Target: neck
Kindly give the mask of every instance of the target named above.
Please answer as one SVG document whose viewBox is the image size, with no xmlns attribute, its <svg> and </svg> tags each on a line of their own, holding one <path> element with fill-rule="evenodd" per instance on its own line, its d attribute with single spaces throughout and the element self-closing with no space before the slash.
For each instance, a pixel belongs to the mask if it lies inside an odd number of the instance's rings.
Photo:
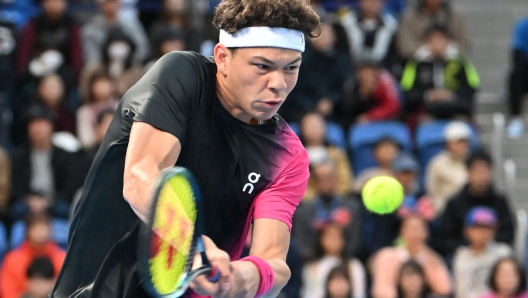
<svg viewBox="0 0 528 298">
<path fill-rule="evenodd" d="M 370 13 L 363 13 L 362 18 L 365 20 L 371 20 L 376 19 L 378 18 L 378 14 Z"/>
<path fill-rule="evenodd" d="M 423 246 L 421 245 L 416 244 L 412 244 L 410 245 L 406 244 L 406 245 L 407 250 L 411 256 L 417 255 L 423 248 Z"/>
<path fill-rule="evenodd" d="M 49 150 L 52 146 L 51 142 L 49 141 L 43 141 L 41 142 L 37 142 L 32 144 L 33 149 L 40 150 L 40 151 Z"/>
<path fill-rule="evenodd" d="M 246 123 L 252 123 L 252 117 L 245 112 L 232 101 L 233 97 L 226 86 L 226 78 L 219 72 L 217 72 L 217 92 L 218 98 L 222 106 L 234 117 Z"/>
<path fill-rule="evenodd" d="M 489 187 L 483 188 L 479 188 L 471 187 L 470 185 L 469 189 L 470 193 L 475 196 L 479 197 L 483 196 L 486 192 L 488 188 Z"/>
<path fill-rule="evenodd" d="M 440 6 L 438 5 L 432 5 L 428 6 L 425 6 L 425 9 L 430 13 L 435 13 L 439 10 Z"/>
<path fill-rule="evenodd" d="M 116 13 L 114 14 L 106 14 L 105 17 L 107 23 L 111 24 L 115 22 L 117 18 L 117 14 Z"/>
<path fill-rule="evenodd" d="M 482 246 L 476 246 L 472 245 L 474 246 L 470 246 L 470 251 L 475 254 L 479 254 L 483 253 L 486 247 L 486 245 Z"/>
</svg>

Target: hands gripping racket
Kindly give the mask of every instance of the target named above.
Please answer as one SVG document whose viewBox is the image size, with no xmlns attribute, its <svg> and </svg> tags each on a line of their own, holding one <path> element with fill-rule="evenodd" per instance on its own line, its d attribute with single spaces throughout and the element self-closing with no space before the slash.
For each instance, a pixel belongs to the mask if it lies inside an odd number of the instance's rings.
<svg viewBox="0 0 528 298">
<path fill-rule="evenodd" d="M 188 170 L 182 167 L 175 167 L 163 171 L 156 186 L 152 202 L 152 206 L 148 220 L 148 229 L 143 235 L 140 252 L 141 271 L 145 289 L 156 297 L 180 297 L 187 289 L 194 278 L 203 274 L 208 276 L 209 281 L 214 282 L 218 281 L 220 275 L 218 270 L 212 266 L 207 258 L 201 236 L 203 231 L 203 213 L 201 193 L 194 177 Z M 196 269 L 191 269 L 196 252 L 200 253 L 202 260 L 202 266 Z"/>
</svg>

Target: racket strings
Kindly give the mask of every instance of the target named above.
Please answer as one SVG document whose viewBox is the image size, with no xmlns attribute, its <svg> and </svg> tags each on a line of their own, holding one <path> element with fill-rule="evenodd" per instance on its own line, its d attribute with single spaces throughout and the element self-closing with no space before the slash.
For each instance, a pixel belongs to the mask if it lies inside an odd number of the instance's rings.
<svg viewBox="0 0 528 298">
<path fill-rule="evenodd" d="M 190 270 L 193 260 L 191 249 L 194 245 L 193 241 L 194 229 L 197 214 L 194 191 L 189 181 L 183 175 L 178 175 L 169 179 L 161 188 L 156 207 L 153 228 L 154 233 L 151 239 L 151 257 L 149 261 L 150 271 L 153 285 L 160 294 L 168 294 L 176 290 L 181 283 L 185 281 L 186 273 Z"/>
</svg>

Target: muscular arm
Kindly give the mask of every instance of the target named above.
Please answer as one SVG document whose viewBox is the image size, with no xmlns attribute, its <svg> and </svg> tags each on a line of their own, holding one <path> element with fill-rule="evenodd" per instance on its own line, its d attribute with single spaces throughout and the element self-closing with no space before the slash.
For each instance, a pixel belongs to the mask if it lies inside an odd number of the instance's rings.
<svg viewBox="0 0 528 298">
<path fill-rule="evenodd" d="M 290 240 L 290 234 L 288 225 L 281 221 L 273 219 L 261 218 L 254 221 L 253 226 L 252 241 L 250 251 L 250 255 L 258 257 L 268 262 L 273 270 L 275 275 L 275 279 L 273 287 L 264 297 L 277 297 L 281 290 L 286 284 L 290 277 L 290 270 L 286 263 L 286 256 L 288 251 Z M 247 293 L 247 297 L 253 297 L 259 288 L 260 278 L 257 268 L 252 262 L 242 261 L 236 261 L 232 263 L 234 271 L 235 281 L 235 291 L 238 287 L 240 293 L 239 285 L 244 286 L 243 292 Z"/>
<path fill-rule="evenodd" d="M 123 196 L 131 206 L 136 214 L 144 221 L 146 221 L 154 184 L 161 170 L 168 167 L 174 166 L 181 150 L 181 145 L 178 139 L 171 134 L 157 129 L 150 125 L 142 122 L 134 122 L 131 129 L 130 137 L 125 160 L 124 181 Z"/>
</svg>

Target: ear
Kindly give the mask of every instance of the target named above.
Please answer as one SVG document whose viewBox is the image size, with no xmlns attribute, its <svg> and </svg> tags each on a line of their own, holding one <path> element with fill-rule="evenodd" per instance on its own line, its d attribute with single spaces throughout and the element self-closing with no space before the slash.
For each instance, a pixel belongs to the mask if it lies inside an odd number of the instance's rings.
<svg viewBox="0 0 528 298">
<path fill-rule="evenodd" d="M 227 70 L 230 62 L 231 57 L 231 53 L 228 48 L 224 46 L 225 45 L 219 43 L 215 46 L 214 51 L 214 57 L 217 67 L 217 69 L 224 77 L 227 76 L 228 72 Z"/>
</svg>

